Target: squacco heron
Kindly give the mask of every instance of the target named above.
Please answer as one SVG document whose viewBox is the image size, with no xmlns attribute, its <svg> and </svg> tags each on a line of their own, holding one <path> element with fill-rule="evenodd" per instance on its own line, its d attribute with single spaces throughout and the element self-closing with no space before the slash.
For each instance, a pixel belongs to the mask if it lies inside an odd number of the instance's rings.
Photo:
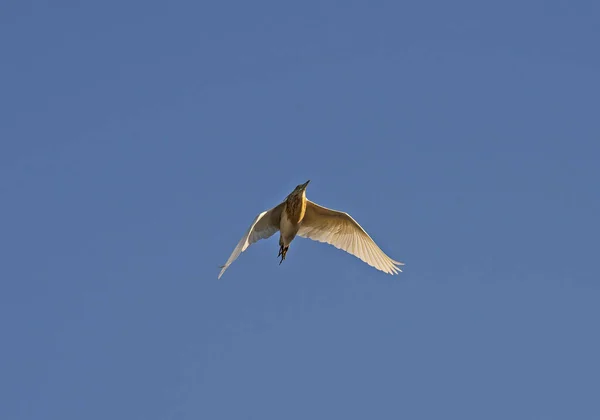
<svg viewBox="0 0 600 420">
<path fill-rule="evenodd" d="M 278 231 L 280 232 L 279 243 L 280 247 L 278 257 L 281 257 L 280 264 L 284 261 L 291 242 L 298 236 L 330 244 L 355 256 L 371 266 L 388 274 L 397 274 L 402 271 L 398 266 L 404 265 L 403 263 L 393 260 L 380 249 L 363 228 L 347 213 L 325 208 L 311 201 L 306 198 L 306 189 L 310 181 L 297 186 L 282 203 L 267 211 L 262 212 L 256 217 L 244 236 L 240 240 L 227 261 L 220 269 L 219 280 L 227 268 L 252 244 L 261 239 L 269 238 Z"/>
</svg>

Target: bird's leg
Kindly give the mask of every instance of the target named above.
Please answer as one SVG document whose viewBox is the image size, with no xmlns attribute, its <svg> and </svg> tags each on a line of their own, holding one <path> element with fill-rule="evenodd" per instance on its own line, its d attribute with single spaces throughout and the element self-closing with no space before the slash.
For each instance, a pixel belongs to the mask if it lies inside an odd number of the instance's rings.
<svg viewBox="0 0 600 420">
<path fill-rule="evenodd" d="M 281 256 L 280 264 L 282 263 L 286 256 L 289 246 L 286 246 L 280 245 L 280 249 L 279 252 L 278 257 Z"/>
</svg>

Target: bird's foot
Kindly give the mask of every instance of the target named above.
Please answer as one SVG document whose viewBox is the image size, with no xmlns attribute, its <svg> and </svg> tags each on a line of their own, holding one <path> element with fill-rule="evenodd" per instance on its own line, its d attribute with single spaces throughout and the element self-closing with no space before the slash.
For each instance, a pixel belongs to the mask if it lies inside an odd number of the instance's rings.
<svg viewBox="0 0 600 420">
<path fill-rule="evenodd" d="M 289 246 L 285 247 L 282 245 L 281 244 L 279 252 L 278 257 L 281 256 L 281 259 L 279 264 L 281 265 L 281 264 L 285 259 Z"/>
</svg>

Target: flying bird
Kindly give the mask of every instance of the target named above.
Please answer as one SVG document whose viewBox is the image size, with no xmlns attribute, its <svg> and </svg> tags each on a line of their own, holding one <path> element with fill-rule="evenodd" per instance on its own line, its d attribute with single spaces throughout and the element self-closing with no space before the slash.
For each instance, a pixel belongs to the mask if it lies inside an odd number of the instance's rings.
<svg viewBox="0 0 600 420">
<path fill-rule="evenodd" d="M 235 248 L 226 263 L 220 269 L 219 280 L 227 268 L 252 244 L 261 239 L 269 238 L 278 231 L 280 232 L 279 243 L 280 247 L 278 257 L 281 257 L 280 264 L 285 260 L 290 244 L 296 236 L 302 237 L 330 244 L 355 256 L 376 269 L 392 275 L 402 271 L 399 267 L 404 264 L 388 257 L 376 244 L 362 227 L 347 213 L 323 207 L 311 201 L 306 198 L 306 189 L 310 181 L 297 186 L 282 203 L 271 209 L 261 213 L 256 217 L 247 231 Z"/>
</svg>

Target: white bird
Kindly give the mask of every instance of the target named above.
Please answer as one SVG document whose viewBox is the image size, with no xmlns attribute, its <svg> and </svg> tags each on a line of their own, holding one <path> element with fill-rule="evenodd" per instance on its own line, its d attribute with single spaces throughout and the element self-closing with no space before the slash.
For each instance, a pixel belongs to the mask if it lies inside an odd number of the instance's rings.
<svg viewBox="0 0 600 420">
<path fill-rule="evenodd" d="M 227 268 L 252 244 L 261 239 L 267 239 L 280 230 L 279 242 L 280 246 L 278 257 L 281 256 L 280 264 L 285 260 L 289 245 L 297 235 L 317 241 L 330 244 L 355 256 L 371 266 L 388 274 L 397 274 L 402 271 L 399 266 L 405 265 L 388 257 L 376 244 L 367 233 L 349 214 L 320 206 L 306 198 L 306 189 L 310 181 L 297 186 L 282 203 L 267 211 L 262 212 L 256 217 L 246 233 L 241 239 L 225 264 L 220 268 L 219 280 Z"/>
</svg>

